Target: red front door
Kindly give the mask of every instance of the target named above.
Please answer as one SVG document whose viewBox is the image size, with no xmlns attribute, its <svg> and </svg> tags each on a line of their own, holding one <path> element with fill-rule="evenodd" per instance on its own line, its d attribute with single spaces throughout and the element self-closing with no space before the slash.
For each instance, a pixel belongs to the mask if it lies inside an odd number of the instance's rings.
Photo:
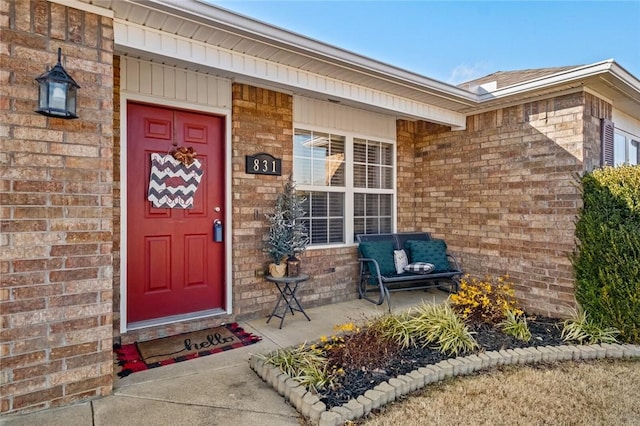
<svg viewBox="0 0 640 426">
<path fill-rule="evenodd" d="M 223 308 L 225 275 L 224 243 L 213 241 L 213 221 L 224 219 L 224 121 L 222 117 L 131 103 L 127 107 L 127 318 L 129 324 L 136 322 Z M 155 208 L 147 198 L 150 177 L 152 153 L 167 154 L 175 146 L 193 147 L 197 154 L 196 158 L 202 163 L 203 175 L 195 195 L 193 209 L 171 208 Z"/>
</svg>

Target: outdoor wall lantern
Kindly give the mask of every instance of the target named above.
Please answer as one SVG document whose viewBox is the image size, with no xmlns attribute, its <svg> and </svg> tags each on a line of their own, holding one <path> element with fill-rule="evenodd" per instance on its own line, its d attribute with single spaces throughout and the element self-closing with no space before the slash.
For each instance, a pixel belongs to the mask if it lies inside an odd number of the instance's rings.
<svg viewBox="0 0 640 426">
<path fill-rule="evenodd" d="M 76 101 L 77 91 L 80 87 L 74 80 L 65 70 L 61 64 L 61 48 L 58 48 L 58 62 L 53 68 L 35 79 L 39 85 L 39 91 L 38 108 L 36 112 L 46 116 L 68 119 L 79 118 L 76 114 Z"/>
</svg>

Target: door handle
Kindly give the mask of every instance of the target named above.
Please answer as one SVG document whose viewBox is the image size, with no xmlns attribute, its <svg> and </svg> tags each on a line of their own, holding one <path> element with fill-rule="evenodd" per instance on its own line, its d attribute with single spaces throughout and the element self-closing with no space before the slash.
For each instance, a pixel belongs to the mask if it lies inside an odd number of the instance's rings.
<svg viewBox="0 0 640 426">
<path fill-rule="evenodd" d="M 223 240 L 223 225 L 221 220 L 217 219 L 216 218 L 213 222 L 213 241 L 216 242 L 222 242 Z"/>
</svg>

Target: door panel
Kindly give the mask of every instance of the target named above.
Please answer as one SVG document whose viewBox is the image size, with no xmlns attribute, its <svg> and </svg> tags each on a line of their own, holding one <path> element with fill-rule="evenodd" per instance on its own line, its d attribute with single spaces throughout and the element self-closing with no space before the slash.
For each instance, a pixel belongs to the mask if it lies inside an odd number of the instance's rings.
<svg viewBox="0 0 640 426">
<path fill-rule="evenodd" d="M 130 323 L 214 309 L 224 309 L 225 272 L 224 243 L 213 241 L 212 227 L 214 219 L 224 219 L 224 187 L 224 120 L 220 117 L 153 106 L 128 103 L 127 157 L 127 318 Z M 203 168 L 203 176 L 195 195 L 193 209 L 155 208 L 147 199 L 152 153 L 167 154 L 175 145 L 193 147 Z"/>
</svg>

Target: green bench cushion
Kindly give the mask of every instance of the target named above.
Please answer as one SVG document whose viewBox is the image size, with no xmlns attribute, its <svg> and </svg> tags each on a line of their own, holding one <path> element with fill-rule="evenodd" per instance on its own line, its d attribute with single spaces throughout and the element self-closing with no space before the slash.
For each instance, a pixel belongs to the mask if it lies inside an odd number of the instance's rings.
<svg viewBox="0 0 640 426">
<path fill-rule="evenodd" d="M 394 245 L 392 241 L 374 241 L 372 242 L 363 242 L 359 244 L 359 249 L 364 258 L 376 259 L 380 269 L 380 273 L 384 275 L 389 274 L 396 274 L 396 269 L 394 261 Z"/>
<path fill-rule="evenodd" d="M 405 243 L 410 252 L 410 259 L 411 263 L 420 262 L 430 263 L 434 265 L 434 273 L 449 271 L 450 267 L 446 252 L 447 248 L 446 244 L 443 240 L 435 239 L 422 241 L 418 240 L 410 240 Z"/>
</svg>

